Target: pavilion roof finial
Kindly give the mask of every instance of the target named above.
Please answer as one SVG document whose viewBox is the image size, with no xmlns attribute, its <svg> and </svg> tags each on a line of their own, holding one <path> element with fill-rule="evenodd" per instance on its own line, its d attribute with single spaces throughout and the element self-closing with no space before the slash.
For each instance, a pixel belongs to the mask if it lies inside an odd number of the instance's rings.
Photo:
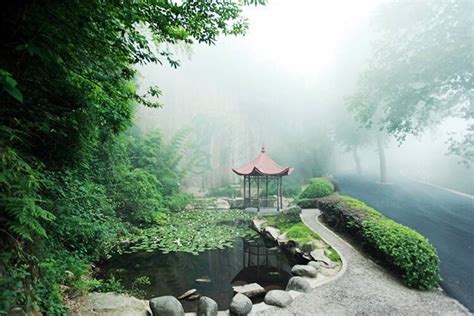
<svg viewBox="0 0 474 316">
<path fill-rule="evenodd" d="M 261 153 L 265 153 L 266 151 L 265 147 L 263 144 L 261 148 Z"/>
</svg>

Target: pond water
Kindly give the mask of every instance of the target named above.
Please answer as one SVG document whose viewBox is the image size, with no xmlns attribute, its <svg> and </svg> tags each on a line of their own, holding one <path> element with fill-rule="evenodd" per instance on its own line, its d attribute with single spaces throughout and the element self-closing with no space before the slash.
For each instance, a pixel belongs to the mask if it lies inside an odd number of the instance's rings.
<svg viewBox="0 0 474 316">
<path fill-rule="evenodd" d="M 232 248 L 208 250 L 197 255 L 182 252 L 164 253 L 159 251 L 151 252 L 140 252 L 115 256 L 101 266 L 99 277 L 107 277 L 114 275 L 128 289 L 132 288 L 135 280 L 143 275 L 149 277 L 151 284 L 139 287 L 144 291 L 146 299 L 166 295 L 178 296 L 191 289 L 196 289 L 200 295 L 211 297 L 219 304 L 219 310 L 227 310 L 233 296 L 233 285 L 242 285 L 256 282 L 268 291 L 272 289 L 284 289 L 290 277 L 290 271 L 295 262 L 291 255 L 283 253 L 277 246 L 261 238 L 247 239 L 237 238 Z M 197 311 L 198 298 L 194 300 L 180 300 L 186 312 Z M 252 298 L 254 303 L 262 301 L 263 296 Z"/>
</svg>

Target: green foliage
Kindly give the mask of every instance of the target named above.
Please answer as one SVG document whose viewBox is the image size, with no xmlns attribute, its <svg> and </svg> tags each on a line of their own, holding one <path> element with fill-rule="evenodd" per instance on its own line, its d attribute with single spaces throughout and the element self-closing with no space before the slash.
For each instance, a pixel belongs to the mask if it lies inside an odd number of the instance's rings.
<svg viewBox="0 0 474 316">
<path fill-rule="evenodd" d="M 135 229 L 133 225 L 144 225 L 166 221 L 168 209 L 182 209 L 186 199 L 178 193 L 182 173 L 178 168 L 182 135 L 164 143 L 159 134 L 123 136 L 130 127 L 136 104 L 157 107 L 160 89 L 150 86 L 147 93 L 141 95 L 135 84 L 136 64 L 169 62 L 175 68 L 178 64 L 171 51 L 172 44 L 197 42 L 213 44 L 219 36 L 244 34 L 248 24 L 241 15 L 242 3 L 233 1 L 133 2 L 64 1 L 40 2 L 28 0 L 21 2 L 7 2 L 0 11 L 0 23 L 3 35 L 0 47 L 0 198 L 1 291 L 0 314 L 6 314 L 12 306 L 22 306 L 29 314 L 38 311 L 46 315 L 62 315 L 66 313 L 59 284 L 66 284 L 77 290 L 90 290 L 95 282 L 82 279 L 89 271 L 86 263 L 108 254 L 120 237 Z M 73 278 L 66 278 L 66 271 L 72 272 Z"/>
<path fill-rule="evenodd" d="M 178 212 L 171 214 L 163 225 L 151 227 L 143 230 L 132 238 L 132 246 L 124 252 L 147 251 L 152 251 L 155 249 L 159 249 L 165 252 L 172 252 L 176 251 L 187 252 L 195 254 L 211 249 L 221 248 L 232 246 L 235 238 L 240 237 L 252 236 L 256 233 L 249 228 L 249 221 L 253 217 L 249 214 L 239 210 L 215 211 L 200 210 L 198 211 L 192 211 Z"/>
<path fill-rule="evenodd" d="M 299 245 L 303 245 L 311 241 L 316 239 L 316 240 L 320 239 L 319 235 L 318 235 L 306 226 L 304 223 L 300 222 L 291 226 L 289 229 L 285 230 L 286 233 L 288 238 L 296 241 Z"/>
<path fill-rule="evenodd" d="M 327 254 L 327 256 L 331 261 L 336 262 L 340 262 L 341 260 L 340 256 L 339 255 L 332 247 L 328 247 Z"/>
<path fill-rule="evenodd" d="M 17 238 L 26 239 L 30 241 L 37 237 L 46 237 L 46 232 L 42 224 L 54 220 L 54 215 L 41 207 L 41 202 L 42 198 L 40 192 L 44 181 L 42 173 L 38 170 L 39 166 L 33 166 L 26 161 L 13 149 L 8 147 L 0 148 L 0 162 L 1 166 L 0 177 L 0 203 L 2 210 L 2 219 L 0 223 L 6 223 L 7 228 L 13 235 L 7 234 L 12 238 Z"/>
<path fill-rule="evenodd" d="M 362 202 L 350 197 L 333 195 L 318 200 L 318 204 L 323 213 L 325 219 L 330 225 L 350 233 L 364 244 L 366 248 L 401 275 L 402 279 L 408 286 L 420 289 L 429 289 L 437 286 L 440 281 L 439 258 L 435 249 L 424 236 L 412 229 L 388 219 Z"/>
<path fill-rule="evenodd" d="M 241 195 L 240 188 L 238 186 L 230 184 L 226 184 L 226 185 L 219 187 L 212 188 L 207 192 L 206 196 L 211 197 L 237 197 Z"/>
<path fill-rule="evenodd" d="M 299 198 L 302 199 L 309 199 L 320 198 L 331 194 L 334 193 L 334 187 L 332 183 L 328 180 L 325 178 L 311 178 L 310 183 L 300 195 Z"/>
<path fill-rule="evenodd" d="M 136 225 L 146 225 L 154 222 L 155 214 L 159 212 L 166 212 L 162 196 L 159 190 L 160 183 L 154 175 L 143 169 L 136 169 L 126 172 L 114 187 L 114 198 L 118 204 L 117 211 L 124 219 Z"/>
<path fill-rule="evenodd" d="M 303 198 L 301 198 L 297 200 L 296 203 L 298 206 L 304 209 L 305 208 L 317 208 L 317 199 Z"/>
<path fill-rule="evenodd" d="M 23 96 L 19 89 L 17 87 L 17 82 L 13 79 L 11 74 L 3 69 L 0 68 L 0 84 L 7 93 L 21 103 L 23 103 Z"/>
</svg>

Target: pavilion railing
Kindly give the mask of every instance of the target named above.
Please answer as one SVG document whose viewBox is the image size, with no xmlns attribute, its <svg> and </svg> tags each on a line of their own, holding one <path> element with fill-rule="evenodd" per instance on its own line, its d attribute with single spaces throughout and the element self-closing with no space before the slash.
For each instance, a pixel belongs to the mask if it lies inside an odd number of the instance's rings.
<svg viewBox="0 0 474 316">
<path fill-rule="evenodd" d="M 260 199 L 256 197 L 252 197 L 250 198 L 246 197 L 244 200 L 244 207 L 265 208 L 277 208 L 277 197 L 275 196 L 270 197 L 270 195 L 268 198 L 264 197 L 260 197 Z"/>
</svg>

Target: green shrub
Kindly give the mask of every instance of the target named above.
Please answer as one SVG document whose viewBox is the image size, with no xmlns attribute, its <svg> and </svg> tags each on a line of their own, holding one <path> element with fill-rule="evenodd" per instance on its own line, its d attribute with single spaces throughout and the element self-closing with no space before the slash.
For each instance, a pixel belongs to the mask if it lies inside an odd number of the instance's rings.
<svg viewBox="0 0 474 316">
<path fill-rule="evenodd" d="M 429 289 L 437 286 L 440 281 L 439 258 L 435 249 L 424 236 L 412 229 L 388 219 L 362 202 L 350 197 L 333 195 L 318 200 L 318 206 L 321 210 L 327 223 L 332 226 L 349 233 L 363 243 L 366 249 L 400 274 L 403 280 L 408 286 L 420 289 Z"/>
<path fill-rule="evenodd" d="M 136 168 L 123 176 L 115 187 L 114 193 L 114 197 L 118 204 L 118 213 L 127 221 L 135 225 L 148 225 L 153 224 L 158 212 L 166 212 L 167 209 L 162 196 L 159 191 L 160 183 L 156 177 L 147 170 L 139 168 Z"/>
<path fill-rule="evenodd" d="M 324 178 L 314 178 L 312 179 L 311 179 L 310 183 L 301 194 L 300 193 L 299 199 L 312 199 L 319 198 L 330 195 L 330 194 L 334 193 L 334 187 L 332 183 L 326 179 Z"/>
<path fill-rule="evenodd" d="M 171 211 L 181 211 L 185 209 L 187 205 L 193 201 L 193 195 L 186 193 L 179 193 L 172 195 L 166 202 L 166 203 L 168 207 Z"/>
<path fill-rule="evenodd" d="M 302 208 L 316 208 L 317 206 L 317 201 L 316 199 L 312 199 L 304 198 L 302 199 L 298 199 L 296 202 L 297 205 Z"/>
</svg>

